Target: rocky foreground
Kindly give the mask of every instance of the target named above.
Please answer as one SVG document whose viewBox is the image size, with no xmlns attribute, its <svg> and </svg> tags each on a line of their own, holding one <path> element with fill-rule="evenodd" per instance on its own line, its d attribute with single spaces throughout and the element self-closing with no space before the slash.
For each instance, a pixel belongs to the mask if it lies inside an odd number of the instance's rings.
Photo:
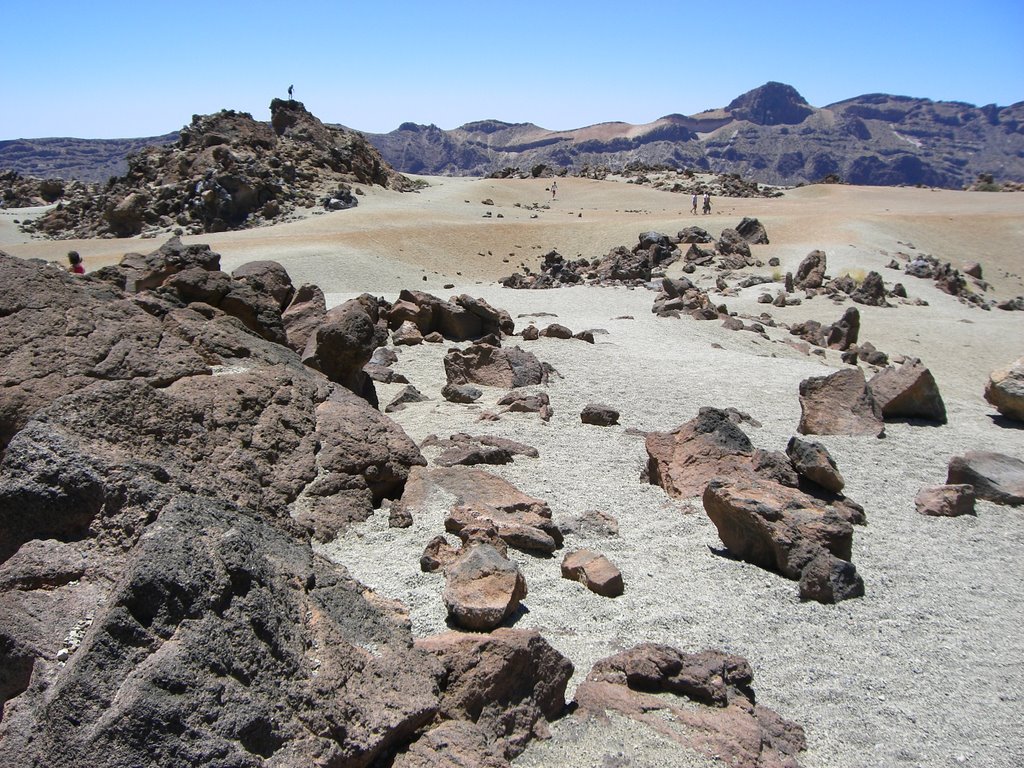
<svg viewBox="0 0 1024 768">
<path fill-rule="evenodd" d="M 452 512 L 462 549 L 442 556 L 451 627 L 480 630 L 413 639 L 405 608 L 373 593 L 311 548 L 313 538 L 328 541 L 390 499 L 395 526 L 416 510 L 416 495 L 405 487 L 427 464 L 419 448 L 397 424 L 374 408 L 373 352 L 407 322 L 427 336 L 476 342 L 453 356 L 448 378 L 453 390 L 475 382 L 512 387 L 541 382 L 548 369 L 531 354 L 502 346 L 501 338 L 515 330 L 508 315 L 466 295 L 451 303 L 411 291 L 393 304 L 365 295 L 327 311 L 317 286 L 294 286 L 279 264 L 258 261 L 225 274 L 209 247 L 170 241 L 152 254 L 128 254 L 121 263 L 80 278 L 50 264 L 0 255 L 3 396 L 0 400 L 0 673 L 0 763 L 13 766 L 147 765 L 502 766 L 564 714 L 572 664 L 534 631 L 497 627 L 516 605 L 498 606 L 494 574 L 516 570 L 502 552 L 534 541 L 545 528 L 555 548 L 561 532 L 513 501 L 511 518 L 497 509 L 515 490 Z M 670 693 L 680 703 L 671 711 L 692 732 L 689 748 L 727 756 L 732 765 L 792 766 L 805 743 L 801 727 L 754 703 L 751 668 L 745 659 L 713 650 L 695 654 L 647 643 L 596 664 L 576 698 L 583 712 L 614 711 L 644 719 L 652 692 Z M 589 554 L 562 565 L 567 577 L 600 587 L 608 566 Z M 527 591 L 512 574 L 512 598 Z"/>
</svg>

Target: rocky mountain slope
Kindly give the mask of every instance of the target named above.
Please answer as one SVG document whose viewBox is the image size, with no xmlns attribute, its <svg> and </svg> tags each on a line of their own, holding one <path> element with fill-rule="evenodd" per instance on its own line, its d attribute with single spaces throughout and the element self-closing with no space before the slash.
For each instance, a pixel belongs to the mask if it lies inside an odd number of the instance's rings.
<svg viewBox="0 0 1024 768">
<path fill-rule="evenodd" d="M 148 147 L 129 158 L 127 174 L 109 180 L 104 187 L 80 185 L 66 189 L 61 204 L 25 228 L 52 237 L 122 237 L 173 230 L 183 233 L 213 232 L 254 226 L 282 219 L 298 207 L 326 206 L 349 207 L 357 204 L 351 184 L 378 185 L 400 190 L 414 187 L 411 181 L 394 171 L 361 134 L 323 124 L 298 101 L 275 99 L 271 104 L 271 122 L 255 121 L 250 114 L 226 110 L 213 115 L 195 116 L 172 145 Z M 10 190 L 3 190 L 4 198 L 10 197 Z"/>
<path fill-rule="evenodd" d="M 456 175 L 487 175 L 511 166 L 528 171 L 542 164 L 578 171 L 587 166 L 664 165 L 740 175 L 763 183 L 789 185 L 816 181 L 832 176 L 854 184 L 877 185 L 920 184 L 958 189 L 975 181 L 979 174 L 990 174 L 998 181 L 1024 181 L 1024 101 L 1004 108 L 879 94 L 864 95 L 819 108 L 811 107 L 792 86 L 771 82 L 742 95 L 723 108 L 688 116 L 672 114 L 645 125 L 610 122 L 569 131 L 550 131 L 529 123 L 511 124 L 492 120 L 470 123 L 452 130 L 406 123 L 390 133 L 367 135 L 388 161 L 401 172 Z"/>
<path fill-rule="evenodd" d="M 86 182 L 105 183 L 109 178 L 125 174 L 128 169 L 127 157 L 151 146 L 163 146 L 174 143 L 180 136 L 176 131 L 158 137 L 109 139 L 81 139 L 68 137 L 25 139 L 0 141 L 0 168 L 16 172 L 24 176 L 43 178 L 73 179 Z"/>
</svg>

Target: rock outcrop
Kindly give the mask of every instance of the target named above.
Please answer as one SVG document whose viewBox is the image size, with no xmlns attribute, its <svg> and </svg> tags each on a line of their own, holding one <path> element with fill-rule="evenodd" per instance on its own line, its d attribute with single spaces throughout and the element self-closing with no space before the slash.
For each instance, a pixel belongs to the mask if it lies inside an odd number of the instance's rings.
<svg viewBox="0 0 1024 768">
<path fill-rule="evenodd" d="M 323 198 L 333 199 L 350 184 L 378 185 L 394 189 L 413 189 L 412 181 L 394 171 L 362 134 L 323 124 L 298 101 L 273 99 L 270 123 L 255 121 L 250 114 L 226 110 L 213 115 L 195 116 L 190 125 L 182 128 L 175 143 L 147 147 L 129 158 L 127 174 L 112 179 L 100 190 L 84 189 L 23 228 L 57 238 L 124 237 L 178 229 L 188 233 L 214 232 L 255 226 L 281 219 L 301 207 L 315 207 Z"/>
</svg>

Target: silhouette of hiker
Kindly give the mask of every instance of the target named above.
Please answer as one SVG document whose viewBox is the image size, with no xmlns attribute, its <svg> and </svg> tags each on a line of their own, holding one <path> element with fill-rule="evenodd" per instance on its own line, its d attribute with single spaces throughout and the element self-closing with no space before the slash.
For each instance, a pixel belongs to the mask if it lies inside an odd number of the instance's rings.
<svg viewBox="0 0 1024 768">
<path fill-rule="evenodd" d="M 695 191 L 692 196 L 692 206 L 691 211 L 693 215 L 697 214 L 698 195 Z"/>
<path fill-rule="evenodd" d="M 293 85 L 289 85 L 288 90 L 288 94 L 289 100 L 292 100 L 293 96 Z"/>
<path fill-rule="evenodd" d="M 552 200 L 553 199 L 555 199 L 557 194 L 557 182 L 553 181 L 551 185 Z"/>
</svg>

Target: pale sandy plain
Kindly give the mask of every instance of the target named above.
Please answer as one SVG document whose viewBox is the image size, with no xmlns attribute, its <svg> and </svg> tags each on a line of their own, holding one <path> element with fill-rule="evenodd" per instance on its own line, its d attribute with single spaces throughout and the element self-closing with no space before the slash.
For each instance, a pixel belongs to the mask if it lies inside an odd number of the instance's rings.
<svg viewBox="0 0 1024 768">
<path fill-rule="evenodd" d="M 558 318 L 517 318 L 517 324 L 558 322 L 574 330 L 601 329 L 595 345 L 547 338 L 521 344 L 561 373 L 546 387 L 556 414 L 548 424 L 529 414 L 509 414 L 496 422 L 477 420 L 505 392 L 488 389 L 477 406 L 454 405 L 442 399 L 444 344 L 400 349 L 397 369 L 430 399 L 393 415 L 415 440 L 458 432 L 504 435 L 536 446 L 541 455 L 492 470 L 551 505 L 557 523 L 589 510 L 603 510 L 619 519 L 619 536 L 569 535 L 565 549 L 588 547 L 605 552 L 623 571 L 627 592 L 612 601 L 559 577 L 559 562 L 512 553 L 526 575 L 530 592 L 514 626 L 537 629 L 577 666 L 568 696 L 595 660 L 642 641 L 665 642 L 687 650 L 718 648 L 750 659 L 758 701 L 806 727 L 808 750 L 799 758 L 803 766 L 1019 766 L 1024 764 L 1024 511 L 979 501 L 976 517 L 937 519 L 917 515 L 912 499 L 923 485 L 943 482 L 949 457 L 971 449 L 995 450 L 1024 458 L 1024 431 L 1001 422 L 981 394 L 989 371 L 1024 355 L 1024 313 L 972 309 L 921 281 L 884 268 L 895 253 L 929 253 L 957 265 L 978 260 L 999 299 L 1024 294 L 1024 194 L 818 186 L 795 189 L 776 199 L 716 199 L 714 215 L 690 217 L 688 198 L 617 181 L 559 179 L 559 199 L 551 201 L 546 182 L 431 178 L 429 187 L 415 195 L 368 189 L 355 210 L 303 217 L 271 228 L 186 238 L 213 246 L 227 271 L 251 259 L 277 259 L 297 282 L 319 283 L 332 305 L 365 291 L 394 300 L 402 287 L 422 289 L 444 297 L 467 292 L 518 315 L 548 311 Z M 782 343 L 786 331 L 770 329 L 770 341 L 711 322 L 654 318 L 651 291 L 608 287 L 512 292 L 493 281 L 554 248 L 567 257 L 596 257 L 650 229 L 672 234 L 693 222 L 716 234 L 747 216 L 757 216 L 767 229 L 772 244 L 753 248 L 764 262 L 776 255 L 784 274 L 816 247 L 827 252 L 830 275 L 874 269 L 930 306 L 861 307 L 861 337 L 889 354 L 919 356 L 935 374 L 950 416 L 945 427 L 888 424 L 886 438 L 822 437 L 847 481 L 846 493 L 865 507 L 869 524 L 855 533 L 853 559 L 866 584 L 866 597 L 834 605 L 799 602 L 796 582 L 717 554 L 720 543 L 698 500 L 677 502 L 639 479 L 647 455 L 636 430 L 669 430 L 695 416 L 700 406 L 737 407 L 764 425 L 746 430 L 757 447 L 782 450 L 799 421 L 798 382 L 839 368 L 838 355 L 806 356 Z M 444 528 L 440 504 L 405 529 L 388 529 L 386 510 L 321 549 L 374 589 L 406 604 L 417 636 L 446 630 L 441 576 L 420 574 L 417 560 L 425 543 Z M 566 717 L 516 761 L 517 766 L 685 766 L 722 764 L 686 751 L 655 732 L 617 718 L 597 724 Z M 26 211 L 0 211 L 0 248 L 17 256 L 61 260 L 70 247 L 81 251 L 88 269 L 157 247 L 159 240 L 27 241 L 12 224 Z M 778 322 L 838 319 L 844 308 L 820 296 L 797 307 L 768 308 Z M 579 412 L 587 402 L 605 402 L 622 412 L 619 427 L 581 426 Z M 757 315 L 759 286 L 722 299 L 734 311 Z M 383 404 L 402 387 L 378 385 Z M 713 288 L 713 271 L 696 275 Z"/>
</svg>

